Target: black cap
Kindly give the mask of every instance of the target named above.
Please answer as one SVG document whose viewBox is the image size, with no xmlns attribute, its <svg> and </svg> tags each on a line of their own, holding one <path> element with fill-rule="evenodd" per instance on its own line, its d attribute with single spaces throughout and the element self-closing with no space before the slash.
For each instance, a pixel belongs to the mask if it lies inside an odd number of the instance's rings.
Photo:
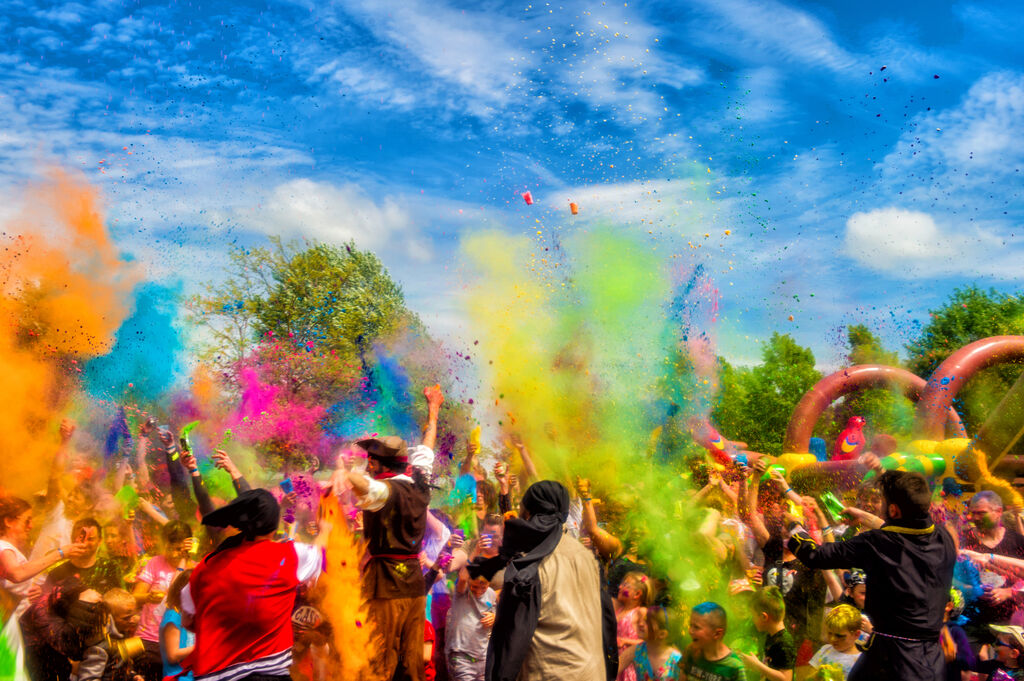
<svg viewBox="0 0 1024 681">
<path fill-rule="evenodd" d="M 245 491 L 226 505 L 203 516 L 202 524 L 214 527 L 236 527 L 249 539 L 274 532 L 279 527 L 280 509 L 278 502 L 269 491 L 259 488 Z"/>
</svg>

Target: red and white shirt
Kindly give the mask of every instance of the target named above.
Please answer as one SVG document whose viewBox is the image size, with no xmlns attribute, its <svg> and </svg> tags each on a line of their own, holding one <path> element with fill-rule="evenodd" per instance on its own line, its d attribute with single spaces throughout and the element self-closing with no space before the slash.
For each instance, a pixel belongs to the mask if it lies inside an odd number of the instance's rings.
<svg viewBox="0 0 1024 681">
<path fill-rule="evenodd" d="M 193 617 L 197 645 L 185 664 L 193 670 L 195 681 L 233 681 L 253 674 L 286 676 L 292 661 L 293 638 L 291 620 L 298 585 L 319 575 L 325 556 L 321 548 L 299 543 L 264 541 L 251 542 L 208 556 L 193 571 L 189 584 L 181 593 L 182 609 Z"/>
</svg>

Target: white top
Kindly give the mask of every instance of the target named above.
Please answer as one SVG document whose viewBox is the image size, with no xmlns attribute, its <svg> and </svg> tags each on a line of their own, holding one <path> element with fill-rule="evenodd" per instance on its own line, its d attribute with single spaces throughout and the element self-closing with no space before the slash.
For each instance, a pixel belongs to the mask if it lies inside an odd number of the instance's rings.
<svg viewBox="0 0 1024 681">
<path fill-rule="evenodd" d="M 859 651 L 852 653 L 842 653 L 838 651 L 830 644 L 825 644 L 814 654 L 809 663 L 813 668 L 818 668 L 825 664 L 837 664 L 843 669 L 844 677 L 848 677 L 853 666 L 860 654 Z"/>
<path fill-rule="evenodd" d="M 380 480 L 376 480 L 364 473 L 368 483 L 368 491 L 366 495 L 357 498 L 356 505 L 363 510 L 374 512 L 383 508 L 390 495 L 390 487 Z M 428 477 L 431 472 L 434 460 L 434 452 L 422 444 L 408 449 L 408 460 L 411 467 L 419 469 Z M 403 475 L 397 475 L 388 479 L 413 482 L 409 476 Z"/>
<path fill-rule="evenodd" d="M 32 579 L 27 579 L 21 582 L 12 582 L 2 578 L 0 585 L 12 594 L 23 598 L 27 596 L 29 590 L 32 584 Z M 28 560 L 18 548 L 6 540 L 0 540 L 0 554 L 4 551 L 10 551 L 14 553 L 16 560 L 19 565 L 26 563 Z"/>
</svg>

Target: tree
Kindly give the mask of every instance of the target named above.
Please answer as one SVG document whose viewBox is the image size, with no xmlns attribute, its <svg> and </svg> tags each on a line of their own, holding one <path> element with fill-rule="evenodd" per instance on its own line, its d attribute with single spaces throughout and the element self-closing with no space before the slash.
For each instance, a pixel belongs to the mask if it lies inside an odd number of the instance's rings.
<svg viewBox="0 0 1024 681">
<path fill-rule="evenodd" d="M 341 247 L 315 243 L 283 243 L 278 237 L 271 237 L 271 247 L 235 248 L 229 254 L 228 276 L 223 282 L 207 286 L 205 294 L 193 298 L 190 305 L 194 320 L 205 328 L 210 339 L 202 357 L 222 370 L 229 370 L 259 342 L 269 339 L 334 353 L 343 360 L 352 359 L 371 347 L 374 341 L 403 324 L 416 324 L 416 318 L 405 306 L 402 291 L 374 254 L 357 249 L 351 242 Z"/>
<path fill-rule="evenodd" d="M 734 368 L 722 359 L 721 386 L 718 405 L 712 413 L 712 420 L 726 437 L 747 442 L 751 450 L 773 455 L 782 454 L 782 442 L 792 411 L 803 396 L 822 376 L 815 368 L 815 361 L 812 351 L 799 345 L 787 334 L 774 333 L 762 352 L 762 363 L 752 368 Z"/>
<path fill-rule="evenodd" d="M 835 440 L 846 426 L 849 417 L 860 415 L 867 419 L 867 434 L 885 433 L 901 439 L 910 438 L 914 420 L 914 404 L 904 396 L 902 387 L 863 389 L 848 396 L 834 405 L 819 422 L 819 436 L 825 438 L 830 453 Z M 898 353 L 885 349 L 880 340 L 866 325 L 850 325 L 847 330 L 849 349 L 847 360 L 849 366 L 864 364 L 876 364 L 899 366 Z"/>
<path fill-rule="evenodd" d="M 976 340 L 995 335 L 1024 335 L 1024 295 L 1001 293 L 992 288 L 987 291 L 975 286 L 956 289 L 944 305 L 930 312 L 930 319 L 918 338 L 907 345 L 909 370 L 925 378 L 929 377 L 938 365 L 956 350 Z M 1023 371 L 1021 365 L 1000 365 L 979 372 L 959 391 L 955 405 L 964 421 L 969 433 L 974 433 Z"/>
<path fill-rule="evenodd" d="M 292 256 L 272 273 L 275 281 L 266 297 L 259 300 L 255 307 L 256 322 L 254 328 L 257 334 L 288 338 L 301 345 L 315 345 L 344 357 L 363 356 L 375 340 L 407 322 L 412 315 L 405 307 L 401 288 L 390 277 L 377 257 L 371 253 L 358 250 L 351 242 L 342 248 L 321 244 L 316 244 Z"/>
</svg>

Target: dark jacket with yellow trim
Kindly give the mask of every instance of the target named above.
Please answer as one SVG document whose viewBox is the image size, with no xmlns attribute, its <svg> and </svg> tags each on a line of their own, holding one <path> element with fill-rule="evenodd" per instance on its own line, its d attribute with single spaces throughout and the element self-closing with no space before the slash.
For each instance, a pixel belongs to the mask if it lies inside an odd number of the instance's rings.
<svg viewBox="0 0 1024 681">
<path fill-rule="evenodd" d="M 956 557 L 955 543 L 945 528 L 936 528 L 929 518 L 918 521 L 901 521 L 899 525 L 886 523 L 881 529 L 864 532 L 848 540 L 819 546 L 802 530 L 792 536 L 788 544 L 790 550 L 808 567 L 822 569 L 859 567 L 866 573 L 867 592 L 864 609 L 876 631 L 914 639 L 936 639 L 943 625 L 943 613 L 949 597 Z"/>
</svg>

